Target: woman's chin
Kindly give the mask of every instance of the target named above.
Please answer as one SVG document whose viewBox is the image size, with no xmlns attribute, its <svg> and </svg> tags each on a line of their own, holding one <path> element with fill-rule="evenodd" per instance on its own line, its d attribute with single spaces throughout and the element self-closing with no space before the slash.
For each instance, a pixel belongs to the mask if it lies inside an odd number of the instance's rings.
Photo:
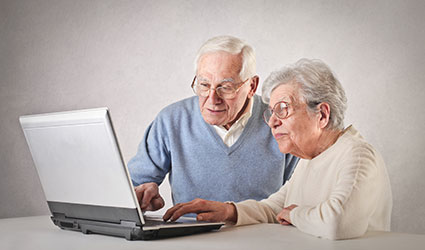
<svg viewBox="0 0 425 250">
<path fill-rule="evenodd" d="M 280 152 L 285 154 L 287 153 L 291 153 L 292 147 L 286 143 L 277 143 L 279 144 L 279 148 Z"/>
</svg>

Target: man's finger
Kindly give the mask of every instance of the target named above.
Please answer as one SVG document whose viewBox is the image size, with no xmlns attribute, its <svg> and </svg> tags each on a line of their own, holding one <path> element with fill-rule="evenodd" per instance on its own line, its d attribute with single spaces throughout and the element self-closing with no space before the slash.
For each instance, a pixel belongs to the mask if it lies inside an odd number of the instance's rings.
<svg viewBox="0 0 425 250">
<path fill-rule="evenodd" d="M 172 222 L 176 220 L 185 214 L 190 213 L 195 213 L 199 210 L 195 207 L 198 205 L 194 204 L 185 204 L 174 211 L 170 218 Z"/>
<path fill-rule="evenodd" d="M 162 198 L 159 194 L 159 190 L 157 184 L 153 182 L 149 183 L 145 183 L 135 187 L 135 191 L 137 199 L 139 204 L 142 209 L 146 209 L 150 204 L 152 199 L 156 197 L 157 198 Z"/>
<path fill-rule="evenodd" d="M 214 211 L 215 206 L 215 202 L 201 199 L 196 199 L 187 203 L 178 204 L 175 206 L 169 209 L 163 217 L 164 221 L 165 220 L 171 219 L 173 221 L 177 220 L 179 218 L 183 215 L 189 213 L 201 213 L 210 211 Z"/>
<path fill-rule="evenodd" d="M 152 199 L 150 203 L 147 207 L 146 210 L 149 211 L 155 211 L 164 207 L 165 203 L 162 197 L 160 196 L 157 197 Z"/>
<path fill-rule="evenodd" d="M 135 188 L 136 198 L 137 196 L 137 200 L 140 204 L 143 195 L 144 189 L 142 186 L 138 186 Z"/>
<path fill-rule="evenodd" d="M 181 204 L 179 203 L 172 207 L 167 210 L 163 217 L 164 222 L 165 221 L 168 221 L 174 213 L 174 212 L 180 208 L 183 204 Z"/>
<path fill-rule="evenodd" d="M 167 214 L 172 221 L 176 220 L 185 214 L 192 213 L 198 213 L 202 212 L 207 211 L 205 202 L 202 200 L 193 200 L 193 201 L 176 206 L 176 209 L 174 209 L 168 214 Z"/>
<path fill-rule="evenodd" d="M 143 196 L 141 197 L 142 205 L 141 203 L 141 208 L 144 209 L 148 207 L 150 205 L 152 198 L 156 196 L 157 195 L 154 190 L 150 189 L 148 189 L 143 192 Z"/>
</svg>

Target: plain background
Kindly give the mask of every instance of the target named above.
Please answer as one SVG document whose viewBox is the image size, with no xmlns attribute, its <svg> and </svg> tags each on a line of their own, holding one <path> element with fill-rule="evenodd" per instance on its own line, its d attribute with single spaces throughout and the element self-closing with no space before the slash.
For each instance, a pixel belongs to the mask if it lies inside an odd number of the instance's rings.
<svg viewBox="0 0 425 250">
<path fill-rule="evenodd" d="M 261 83 L 271 71 L 304 57 L 321 59 L 331 67 L 345 88 L 349 100 L 345 124 L 353 124 L 383 156 L 386 162 L 392 185 L 394 204 L 391 230 L 400 232 L 425 233 L 425 167 L 424 113 L 425 101 L 425 1 L 363 1 L 219 1 L 205 0 L 183 1 L 120 1 L 98 0 L 50 1 L 46 0 L 0 1 L 0 218 L 49 214 L 42 189 L 18 121 L 19 115 L 106 106 L 110 108 L 121 147 L 126 161 L 134 155 L 146 128 L 160 110 L 171 103 L 193 95 L 190 86 L 194 73 L 193 61 L 200 45 L 210 37 L 218 35 L 234 35 L 245 40 L 255 48 L 257 56 L 257 69 Z M 166 207 L 170 207 L 169 186 L 164 184 L 160 189 L 167 199 Z"/>
</svg>

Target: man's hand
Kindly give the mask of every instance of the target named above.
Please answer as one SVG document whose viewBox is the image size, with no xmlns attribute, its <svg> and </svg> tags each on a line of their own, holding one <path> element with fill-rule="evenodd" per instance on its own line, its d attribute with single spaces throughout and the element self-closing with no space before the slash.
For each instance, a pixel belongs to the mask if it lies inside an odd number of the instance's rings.
<svg viewBox="0 0 425 250">
<path fill-rule="evenodd" d="M 195 199 L 190 202 L 177 204 L 173 207 L 167 210 L 167 211 L 163 217 L 164 221 L 170 220 L 174 221 L 183 215 L 189 213 L 197 213 L 197 221 L 203 221 L 222 222 L 226 221 L 235 223 L 237 220 L 237 216 L 236 207 L 232 204 L 219 202 L 215 201 L 211 201 L 200 199 Z"/>
<path fill-rule="evenodd" d="M 282 210 L 276 217 L 277 220 L 280 224 L 285 225 L 291 225 L 292 223 L 290 219 L 290 212 L 298 205 L 293 204 L 283 209 Z"/>
<path fill-rule="evenodd" d="M 160 196 L 158 186 L 156 183 L 150 182 L 152 183 L 145 183 L 140 185 L 135 188 L 136 195 L 140 206 L 143 211 L 154 211 L 163 208 L 165 203 L 162 197 Z"/>
</svg>

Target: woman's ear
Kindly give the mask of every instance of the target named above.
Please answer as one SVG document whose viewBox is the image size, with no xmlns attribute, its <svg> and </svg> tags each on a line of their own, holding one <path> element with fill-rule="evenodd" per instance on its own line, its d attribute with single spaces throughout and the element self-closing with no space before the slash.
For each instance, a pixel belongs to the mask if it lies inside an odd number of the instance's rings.
<svg viewBox="0 0 425 250">
<path fill-rule="evenodd" d="M 330 111 L 331 113 L 330 106 L 328 103 L 323 102 L 319 104 L 318 105 L 319 123 L 319 127 L 323 129 L 324 128 L 328 125 L 330 117 Z"/>
</svg>

